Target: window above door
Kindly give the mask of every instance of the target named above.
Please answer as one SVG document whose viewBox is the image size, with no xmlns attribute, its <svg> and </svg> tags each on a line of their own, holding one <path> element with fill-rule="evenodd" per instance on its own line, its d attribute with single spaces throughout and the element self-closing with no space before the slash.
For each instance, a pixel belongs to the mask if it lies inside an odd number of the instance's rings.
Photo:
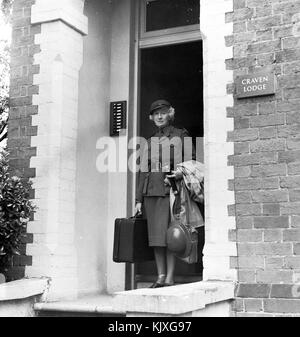
<svg viewBox="0 0 300 337">
<path fill-rule="evenodd" d="M 140 2 L 140 47 L 151 47 L 155 45 L 177 43 L 198 40 L 201 38 L 199 16 L 200 18 L 200 0 L 143 0 Z"/>
<path fill-rule="evenodd" d="M 199 15 L 200 5 L 199 0 L 155 0 L 149 1 L 145 1 L 145 27 L 145 31 L 148 32 L 179 27 L 195 25 L 199 25 Z"/>
</svg>

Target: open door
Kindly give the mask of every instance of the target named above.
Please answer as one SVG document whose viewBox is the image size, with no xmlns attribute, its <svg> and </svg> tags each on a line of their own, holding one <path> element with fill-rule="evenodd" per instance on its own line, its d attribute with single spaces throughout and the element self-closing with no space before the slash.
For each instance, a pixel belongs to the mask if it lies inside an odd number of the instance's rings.
<svg viewBox="0 0 300 337">
<path fill-rule="evenodd" d="M 139 136 L 148 138 L 154 133 L 155 129 L 153 123 L 149 121 L 149 107 L 152 102 L 157 99 L 167 99 L 176 110 L 174 126 L 186 128 L 195 141 L 197 137 L 203 137 L 204 132 L 203 121 L 203 73 L 202 40 L 198 41 L 141 49 L 140 72 L 140 98 L 139 121 Z M 201 258 L 199 263 L 195 264 L 189 265 L 177 259 L 175 275 L 175 283 L 184 283 L 202 280 L 203 265 Z M 155 282 L 157 273 L 155 262 L 138 263 L 135 267 L 135 280 L 138 284 L 145 282 Z M 199 250 L 202 252 L 204 241 L 204 231 L 202 227 L 199 234 Z M 203 163 L 203 142 L 201 146 L 197 145 L 197 155 Z"/>
</svg>

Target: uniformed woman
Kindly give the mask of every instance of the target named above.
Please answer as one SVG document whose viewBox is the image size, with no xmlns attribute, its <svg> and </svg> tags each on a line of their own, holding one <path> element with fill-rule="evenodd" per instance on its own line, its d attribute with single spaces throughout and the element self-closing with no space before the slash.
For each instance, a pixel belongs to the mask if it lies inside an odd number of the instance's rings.
<svg viewBox="0 0 300 337">
<path fill-rule="evenodd" d="M 171 178 L 178 180 L 183 178 L 179 171 L 174 171 L 176 165 L 183 161 L 184 138 L 188 136 L 187 130 L 173 127 L 175 111 L 169 102 L 165 100 L 158 100 L 153 102 L 150 108 L 150 118 L 155 124 L 157 128 L 156 132 L 147 142 L 142 158 L 142 163 L 141 167 L 146 164 L 147 169 L 140 172 L 135 209 L 136 213 L 142 213 L 142 205 L 144 205 L 148 226 L 149 246 L 153 246 L 158 276 L 156 282 L 151 285 L 152 288 L 174 285 L 175 256 L 167 249 L 166 238 L 167 230 L 170 224 L 170 185 Z M 191 157 L 195 155 L 191 148 Z M 185 156 L 187 160 L 193 159 Z"/>
</svg>

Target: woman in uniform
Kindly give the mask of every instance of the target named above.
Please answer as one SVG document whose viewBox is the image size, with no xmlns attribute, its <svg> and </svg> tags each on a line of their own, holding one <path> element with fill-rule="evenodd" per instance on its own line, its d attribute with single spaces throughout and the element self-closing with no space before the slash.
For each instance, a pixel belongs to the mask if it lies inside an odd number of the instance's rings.
<svg viewBox="0 0 300 337">
<path fill-rule="evenodd" d="M 177 164 L 183 161 L 183 146 L 185 137 L 189 137 L 187 131 L 173 126 L 175 111 L 169 102 L 165 100 L 157 100 L 151 104 L 149 118 L 155 123 L 157 130 L 155 134 L 147 141 L 142 158 L 141 167 L 147 168 L 140 172 L 135 209 L 136 213 L 142 213 L 142 205 L 144 205 L 148 226 L 149 246 L 154 247 L 154 252 L 158 276 L 156 282 L 151 285 L 151 288 L 155 288 L 172 285 L 174 284 L 175 256 L 167 249 L 166 236 L 167 230 L 170 224 L 170 180 L 167 178 L 182 179 L 182 174 L 178 171 L 173 171 Z M 194 155 L 194 150 L 191 144 L 191 155 L 189 159 L 185 156 L 184 160 L 190 160 Z"/>
</svg>

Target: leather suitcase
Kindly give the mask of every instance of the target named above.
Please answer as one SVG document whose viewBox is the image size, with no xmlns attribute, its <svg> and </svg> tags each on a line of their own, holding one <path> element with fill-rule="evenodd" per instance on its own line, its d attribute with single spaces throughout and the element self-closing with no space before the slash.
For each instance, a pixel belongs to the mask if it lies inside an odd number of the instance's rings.
<svg viewBox="0 0 300 337">
<path fill-rule="evenodd" d="M 140 217 L 132 217 L 127 219 L 125 218 L 116 219 L 115 222 L 114 235 L 113 258 L 113 262 L 126 262 L 133 263 L 154 260 L 154 255 L 153 248 L 148 246 L 148 237 L 147 220 Z"/>
</svg>

